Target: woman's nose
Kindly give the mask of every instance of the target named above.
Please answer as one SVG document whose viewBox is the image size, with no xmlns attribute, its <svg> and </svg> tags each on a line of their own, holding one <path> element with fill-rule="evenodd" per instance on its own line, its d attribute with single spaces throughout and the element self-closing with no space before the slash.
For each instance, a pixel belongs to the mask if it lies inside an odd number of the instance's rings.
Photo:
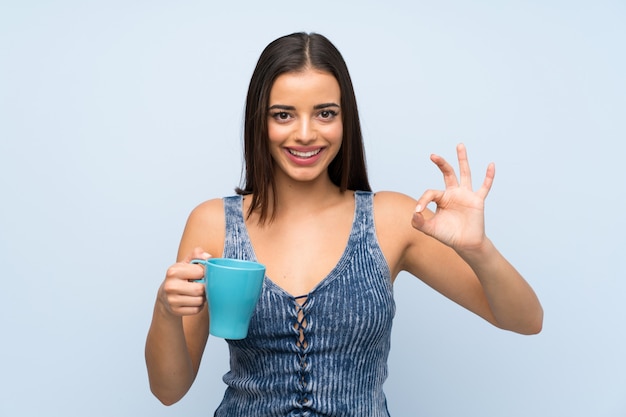
<svg viewBox="0 0 626 417">
<path fill-rule="evenodd" d="M 316 134 L 314 128 L 309 120 L 302 120 L 299 125 L 298 130 L 298 135 L 297 139 L 304 142 L 308 142 L 312 141 L 316 139 Z"/>
</svg>

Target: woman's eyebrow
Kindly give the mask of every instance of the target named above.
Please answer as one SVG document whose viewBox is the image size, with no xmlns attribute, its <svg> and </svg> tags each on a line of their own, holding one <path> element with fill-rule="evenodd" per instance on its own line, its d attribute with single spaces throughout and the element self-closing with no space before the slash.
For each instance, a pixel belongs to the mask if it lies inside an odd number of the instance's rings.
<svg viewBox="0 0 626 417">
<path fill-rule="evenodd" d="M 335 107 L 339 108 L 340 107 L 338 104 L 331 102 L 330 103 L 326 103 L 315 105 L 314 108 L 316 110 L 322 109 L 330 107 Z"/>
<path fill-rule="evenodd" d="M 269 107 L 269 110 L 288 110 L 292 111 L 296 109 L 294 108 L 296 107 L 292 106 L 278 104 L 276 104 Z"/>
<path fill-rule="evenodd" d="M 295 106 L 285 105 L 280 104 L 276 104 L 269 107 L 269 110 L 281 110 L 292 111 L 296 110 Z M 339 108 L 340 106 L 335 103 L 331 102 L 329 103 L 325 103 L 319 104 L 314 106 L 314 109 L 317 110 L 326 108 L 333 107 Z"/>
</svg>

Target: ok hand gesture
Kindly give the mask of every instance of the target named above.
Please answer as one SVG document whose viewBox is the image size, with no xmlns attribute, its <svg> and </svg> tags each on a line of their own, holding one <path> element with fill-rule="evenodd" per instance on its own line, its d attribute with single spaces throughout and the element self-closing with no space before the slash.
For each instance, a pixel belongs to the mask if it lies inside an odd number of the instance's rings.
<svg viewBox="0 0 626 417">
<path fill-rule="evenodd" d="M 493 163 L 489 164 L 483 184 L 475 193 L 472 189 L 471 173 L 464 144 L 458 144 L 457 152 L 460 174 L 460 181 L 451 165 L 443 158 L 437 155 L 431 155 L 431 159 L 439 168 L 443 175 L 446 190 L 428 190 L 420 197 L 412 219 L 413 227 L 436 239 L 458 251 L 475 249 L 479 247 L 485 240 L 484 215 L 484 202 L 491 188 L 495 174 L 495 167 Z M 435 203 L 437 207 L 434 215 L 428 215 L 423 211 L 431 201 Z"/>
</svg>

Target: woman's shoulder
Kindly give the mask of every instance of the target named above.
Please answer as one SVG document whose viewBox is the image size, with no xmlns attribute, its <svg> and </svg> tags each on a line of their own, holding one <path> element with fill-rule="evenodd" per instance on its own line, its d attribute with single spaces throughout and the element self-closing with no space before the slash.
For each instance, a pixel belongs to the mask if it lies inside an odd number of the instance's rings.
<svg viewBox="0 0 626 417">
<path fill-rule="evenodd" d="M 376 209 L 386 211 L 393 212 L 404 211 L 408 208 L 411 210 L 415 208 L 418 201 L 406 194 L 394 191 L 378 191 L 374 193 L 374 200 Z"/>
<path fill-rule="evenodd" d="M 392 191 L 377 191 L 374 196 L 374 214 L 378 227 L 381 232 L 386 231 L 393 234 L 404 234 L 412 231 L 411 220 L 417 204 L 417 200 L 403 193 Z"/>
<path fill-rule="evenodd" d="M 223 198 L 215 198 L 204 201 L 193 208 L 190 214 L 190 219 L 199 220 L 203 219 L 207 221 L 206 217 L 212 217 L 219 213 L 223 213 L 224 207 Z"/>
<path fill-rule="evenodd" d="M 224 204 L 222 198 L 214 198 L 203 202 L 197 205 L 190 213 L 186 223 L 181 245 L 188 251 L 196 247 L 201 247 L 214 256 L 219 256 L 223 247 L 223 242 L 225 234 L 225 227 Z"/>
</svg>

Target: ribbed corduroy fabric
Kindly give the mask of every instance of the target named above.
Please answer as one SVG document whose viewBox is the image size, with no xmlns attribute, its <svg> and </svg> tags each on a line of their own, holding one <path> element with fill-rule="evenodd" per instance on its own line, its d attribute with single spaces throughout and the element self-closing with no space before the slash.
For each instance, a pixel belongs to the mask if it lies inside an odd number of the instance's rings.
<svg viewBox="0 0 626 417">
<path fill-rule="evenodd" d="M 216 417 L 336 416 L 389 417 L 382 385 L 387 377 L 387 360 L 390 347 L 390 337 L 395 306 L 389 268 L 378 244 L 373 221 L 373 194 L 368 192 L 355 192 L 355 215 L 347 247 L 335 268 L 305 297 L 294 297 L 266 277 L 261 295 L 249 328 L 248 337 L 242 340 L 228 340 L 230 355 L 230 371 L 222 378 L 228 386 L 222 402 L 215 413 Z M 224 257 L 256 260 L 243 217 L 241 196 L 225 197 L 226 233 Z"/>
</svg>

